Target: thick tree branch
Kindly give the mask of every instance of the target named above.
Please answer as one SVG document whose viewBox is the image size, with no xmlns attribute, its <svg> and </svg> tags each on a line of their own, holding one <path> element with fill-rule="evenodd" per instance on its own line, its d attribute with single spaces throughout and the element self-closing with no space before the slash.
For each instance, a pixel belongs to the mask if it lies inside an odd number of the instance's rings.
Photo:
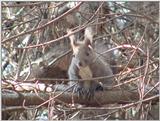
<svg viewBox="0 0 160 121">
<path fill-rule="evenodd" d="M 55 103 L 59 103 L 58 99 L 59 100 L 63 101 L 61 102 L 69 103 L 73 103 L 71 102 L 82 104 L 93 106 L 100 106 L 106 104 L 120 103 L 121 104 L 137 101 L 139 100 L 139 96 L 137 92 L 130 92 L 126 90 L 113 89 L 115 90 L 110 90 L 101 92 L 97 92 L 95 93 L 95 97 L 93 100 L 89 101 L 83 99 L 79 99 L 77 95 L 69 92 L 61 92 L 59 91 L 51 93 L 22 93 L 11 91 L 6 90 L 2 91 L 2 105 L 7 106 L 19 106 L 23 105 L 27 106 L 34 105 L 38 105 L 43 104 L 41 103 L 48 104 L 43 102 L 47 101 L 48 99 L 53 100 L 51 99 L 55 100 Z M 146 98 L 156 95 L 157 94 L 151 94 L 151 93 L 147 95 Z M 158 96 L 157 96 L 153 99 L 157 101 L 158 100 Z"/>
</svg>

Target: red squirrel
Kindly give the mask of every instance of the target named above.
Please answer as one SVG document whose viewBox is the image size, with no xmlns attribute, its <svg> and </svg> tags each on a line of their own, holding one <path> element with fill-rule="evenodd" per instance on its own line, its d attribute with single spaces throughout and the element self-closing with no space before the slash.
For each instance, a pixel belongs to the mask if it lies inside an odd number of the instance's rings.
<svg viewBox="0 0 160 121">
<path fill-rule="evenodd" d="M 86 79 L 98 77 L 107 76 L 112 76 L 113 74 L 109 64 L 100 59 L 93 48 L 92 39 L 93 41 L 93 30 L 91 27 L 87 27 L 85 30 L 84 35 L 84 40 L 82 41 L 77 42 L 75 36 L 73 34 L 69 36 L 70 42 L 71 42 L 71 46 L 73 50 L 73 56 L 68 71 L 69 79 L 71 80 L 82 79 Z M 84 98 L 85 99 L 92 99 L 94 96 L 95 91 L 103 91 L 103 84 L 111 86 L 113 83 L 113 77 L 110 78 L 102 79 L 98 81 L 94 80 L 82 81 L 78 82 L 78 83 L 75 87 L 75 92 L 77 92 L 79 96 Z M 68 34 L 72 32 L 71 30 L 67 30 Z M 74 84 L 75 82 L 76 81 L 71 81 L 70 84 Z"/>
</svg>

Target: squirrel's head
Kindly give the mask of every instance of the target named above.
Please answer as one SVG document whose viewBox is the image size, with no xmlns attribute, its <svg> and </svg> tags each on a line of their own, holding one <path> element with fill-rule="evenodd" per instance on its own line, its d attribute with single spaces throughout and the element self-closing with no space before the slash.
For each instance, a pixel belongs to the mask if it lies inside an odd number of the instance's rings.
<svg viewBox="0 0 160 121">
<path fill-rule="evenodd" d="M 75 38 L 75 34 L 74 36 L 73 34 L 69 36 L 71 43 L 71 44 L 73 51 L 73 55 L 77 61 L 77 63 L 76 61 L 78 67 L 84 67 L 88 66 L 93 63 L 93 62 L 96 57 L 95 53 L 92 46 L 92 42 L 93 36 L 91 30 L 90 32 L 90 28 L 86 28 L 85 31 L 84 40 L 81 42 L 77 42 Z M 73 31 L 71 31 L 69 29 L 68 34 L 69 34 Z"/>
</svg>

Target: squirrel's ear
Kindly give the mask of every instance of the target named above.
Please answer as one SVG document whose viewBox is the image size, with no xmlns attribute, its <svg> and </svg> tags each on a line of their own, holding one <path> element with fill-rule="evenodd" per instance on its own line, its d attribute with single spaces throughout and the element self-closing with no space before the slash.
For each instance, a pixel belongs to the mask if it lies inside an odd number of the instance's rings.
<svg viewBox="0 0 160 121">
<path fill-rule="evenodd" d="M 86 46 L 91 45 L 92 47 L 93 40 L 93 36 L 94 36 L 93 32 L 93 28 L 92 27 L 88 27 L 85 29 L 84 38 L 85 45 L 88 45 Z"/>
<path fill-rule="evenodd" d="M 72 49 L 73 49 L 73 51 L 77 50 L 78 44 L 76 41 L 76 39 L 75 35 L 72 34 L 73 35 L 69 35 L 69 37 Z M 71 34 L 72 33 L 72 30 L 68 29 L 67 30 L 67 34 Z"/>
<path fill-rule="evenodd" d="M 84 42 L 86 46 L 90 46 L 88 45 L 92 46 L 92 40 L 90 40 L 87 38 L 85 38 Z"/>
</svg>

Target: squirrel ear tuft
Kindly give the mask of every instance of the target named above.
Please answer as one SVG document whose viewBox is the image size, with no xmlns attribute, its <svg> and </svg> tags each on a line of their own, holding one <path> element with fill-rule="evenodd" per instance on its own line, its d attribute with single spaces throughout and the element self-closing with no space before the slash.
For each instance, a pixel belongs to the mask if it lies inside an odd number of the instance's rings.
<svg viewBox="0 0 160 121">
<path fill-rule="evenodd" d="M 92 46 L 92 42 L 90 41 L 93 41 L 88 39 L 88 38 L 85 38 L 84 42 L 86 46 L 90 46 L 88 45 Z"/>
<path fill-rule="evenodd" d="M 93 28 L 90 26 L 85 29 L 84 37 L 85 39 L 84 40 L 86 45 L 89 46 L 87 45 L 92 45 L 93 41 L 93 35 L 94 37 Z"/>
<path fill-rule="evenodd" d="M 74 50 L 72 51 L 76 51 L 77 49 L 78 43 L 76 42 L 76 38 L 74 34 L 70 35 L 69 36 L 69 37 L 72 49 Z M 71 34 L 72 32 L 72 30 L 68 29 L 67 30 L 67 34 Z"/>
</svg>

